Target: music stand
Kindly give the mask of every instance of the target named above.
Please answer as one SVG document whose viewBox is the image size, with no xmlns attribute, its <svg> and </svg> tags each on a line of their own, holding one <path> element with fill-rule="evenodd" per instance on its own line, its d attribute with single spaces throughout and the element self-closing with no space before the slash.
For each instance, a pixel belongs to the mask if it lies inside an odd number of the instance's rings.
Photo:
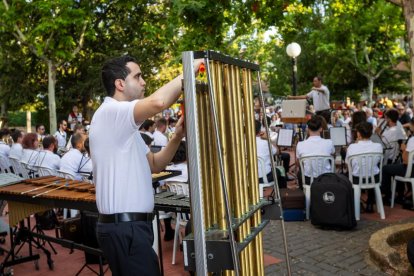
<svg viewBox="0 0 414 276">
<path fill-rule="evenodd" d="M 276 144 L 278 145 L 276 146 L 286 147 L 290 147 L 292 146 L 293 136 L 293 130 L 291 129 L 280 129 L 278 135 Z"/>
<path fill-rule="evenodd" d="M 332 141 L 334 146 L 345 146 L 347 145 L 346 132 L 346 128 L 344 127 L 331 127 L 329 130 L 329 136 Z"/>
</svg>

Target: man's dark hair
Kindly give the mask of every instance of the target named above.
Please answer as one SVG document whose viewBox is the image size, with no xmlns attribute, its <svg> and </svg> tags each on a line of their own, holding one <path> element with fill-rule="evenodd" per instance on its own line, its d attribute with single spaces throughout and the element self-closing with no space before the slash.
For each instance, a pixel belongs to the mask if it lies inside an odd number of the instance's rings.
<svg viewBox="0 0 414 276">
<path fill-rule="evenodd" d="M 260 121 L 259 120 L 255 120 L 255 127 L 256 135 L 258 135 L 260 133 L 261 129 L 262 126 Z"/>
<path fill-rule="evenodd" d="M 161 126 L 166 126 L 167 124 L 167 120 L 165 118 L 161 118 L 157 120 L 156 124 L 157 128 Z"/>
<path fill-rule="evenodd" d="M 149 119 L 145 120 L 142 124 L 140 128 L 140 130 L 143 129 L 146 131 L 148 131 L 150 127 L 151 127 L 156 123 L 152 120 Z"/>
<path fill-rule="evenodd" d="M 314 78 L 318 79 L 321 83 L 322 81 L 323 80 L 321 76 L 315 76 Z"/>
<path fill-rule="evenodd" d="M 10 135 L 10 130 L 7 128 L 4 128 L 0 129 L 0 138 L 4 138 L 5 136 Z"/>
<path fill-rule="evenodd" d="M 126 66 L 128 62 L 137 62 L 133 57 L 126 55 L 119 57 L 110 60 L 105 63 L 103 67 L 101 72 L 102 82 L 108 96 L 112 97 L 115 92 L 115 80 L 120 79 L 125 79 L 128 75 L 130 73 L 130 69 Z"/>
<path fill-rule="evenodd" d="M 89 141 L 89 137 L 87 137 L 84 142 L 84 146 L 86 151 L 89 155 L 91 155 L 90 150 Z"/>
<path fill-rule="evenodd" d="M 38 124 L 37 126 L 36 124 L 35 130 L 36 128 L 36 132 L 37 132 L 39 128 L 43 126 L 44 128 L 44 125 L 42 124 Z"/>
<path fill-rule="evenodd" d="M 81 143 L 83 138 L 83 135 L 85 134 L 77 133 L 73 135 L 71 139 L 71 143 L 73 148 L 77 148 L 77 145 Z"/>
<path fill-rule="evenodd" d="M 397 110 L 395 109 L 391 109 L 389 110 L 385 113 L 385 116 L 390 119 L 393 123 L 396 123 L 399 117 L 399 114 Z"/>
<path fill-rule="evenodd" d="M 372 124 L 365 121 L 366 122 L 361 122 L 358 124 L 357 124 L 355 128 L 358 133 L 363 137 L 361 138 L 367 139 L 371 137 L 373 131 L 373 127 Z"/>
<path fill-rule="evenodd" d="M 170 125 L 177 122 L 177 120 L 172 117 L 171 116 L 168 120 L 168 125 Z"/>
<path fill-rule="evenodd" d="M 367 116 L 365 112 L 363 111 L 357 111 L 352 114 L 352 120 L 351 118 L 353 128 L 355 128 L 359 123 L 367 121 Z"/>
<path fill-rule="evenodd" d="M 56 138 L 54 136 L 50 135 L 49 135 L 45 137 L 44 138 L 42 142 L 43 148 L 46 149 L 50 147 L 50 145 L 55 144 L 55 146 L 57 141 Z"/>
<path fill-rule="evenodd" d="M 23 132 L 17 129 L 14 129 L 11 134 L 11 136 L 13 140 L 14 143 L 16 143 L 18 139 L 18 138 L 23 137 Z"/>
<path fill-rule="evenodd" d="M 317 131 L 323 127 L 323 122 L 324 118 L 322 116 L 316 115 L 314 116 L 312 116 L 310 120 L 307 123 L 308 128 L 312 131 Z"/>
<path fill-rule="evenodd" d="M 172 160 L 173 163 L 178 163 L 186 161 L 186 143 L 183 141 L 181 141 L 179 146 Z"/>
</svg>

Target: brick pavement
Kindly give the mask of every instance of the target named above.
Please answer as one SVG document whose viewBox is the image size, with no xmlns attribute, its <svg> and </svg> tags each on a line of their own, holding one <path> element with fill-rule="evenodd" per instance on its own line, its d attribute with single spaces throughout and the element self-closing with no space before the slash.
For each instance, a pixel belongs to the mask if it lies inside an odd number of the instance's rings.
<svg viewBox="0 0 414 276">
<path fill-rule="evenodd" d="M 343 231 L 321 230 L 313 226 L 310 221 L 304 222 L 285 222 L 291 262 L 292 275 L 379 275 L 386 275 L 371 264 L 369 263 L 368 250 L 368 242 L 372 233 L 391 224 L 390 222 L 367 220 L 360 220 L 355 230 L 351 231 Z M 264 231 L 264 252 L 272 256 L 283 260 L 281 263 L 269 266 L 265 268 L 265 275 L 287 275 L 286 270 L 284 250 L 280 224 L 280 221 L 271 221 Z M 402 220 L 401 222 L 413 222 L 414 218 Z"/>
</svg>

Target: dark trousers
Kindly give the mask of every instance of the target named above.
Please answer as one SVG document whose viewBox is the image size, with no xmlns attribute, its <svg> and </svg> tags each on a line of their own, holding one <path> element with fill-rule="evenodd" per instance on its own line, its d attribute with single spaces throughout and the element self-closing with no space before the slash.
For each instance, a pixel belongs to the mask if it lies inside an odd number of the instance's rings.
<svg viewBox="0 0 414 276">
<path fill-rule="evenodd" d="M 287 185 L 286 178 L 281 176 L 281 175 L 280 171 L 276 169 L 276 172 L 278 181 L 278 185 L 280 189 L 285 188 L 287 188 Z M 267 175 L 268 182 L 272 182 L 274 180 L 272 171 L 270 171 Z M 261 178 L 259 178 L 259 183 L 263 183 L 263 179 Z"/>
<path fill-rule="evenodd" d="M 391 183 L 392 177 L 397 176 L 405 176 L 406 171 L 407 167 L 405 164 L 391 164 L 383 167 L 382 172 L 382 178 L 381 189 L 382 193 L 384 193 L 386 199 L 391 199 Z M 396 192 L 397 192 L 399 197 L 402 197 L 404 195 L 404 191 L 405 185 L 402 183 L 397 182 L 396 188 Z M 411 176 L 413 177 L 414 175 L 414 165 L 413 168 Z M 411 185 L 408 186 L 411 188 Z"/>
<path fill-rule="evenodd" d="M 287 173 L 289 172 L 290 160 L 290 154 L 286 152 L 281 152 L 279 156 L 283 164 L 283 166 L 285 170 L 286 174 Z"/>
<path fill-rule="evenodd" d="M 148 276 L 156 276 L 160 275 L 158 258 L 155 252 L 152 248 L 154 237 L 152 229 L 152 222 L 135 221 L 133 222 L 106 223 L 98 222 L 96 230 L 99 244 L 108 262 L 113 276 L 137 275 Z"/>
</svg>

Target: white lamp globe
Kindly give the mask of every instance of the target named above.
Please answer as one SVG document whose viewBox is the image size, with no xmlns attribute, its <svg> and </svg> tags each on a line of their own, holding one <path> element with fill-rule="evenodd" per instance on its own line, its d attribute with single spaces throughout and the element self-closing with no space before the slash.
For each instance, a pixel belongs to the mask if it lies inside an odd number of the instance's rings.
<svg viewBox="0 0 414 276">
<path fill-rule="evenodd" d="M 300 55 L 301 51 L 301 48 L 299 44 L 295 42 L 291 43 L 287 46 L 286 51 L 287 55 L 293 58 L 295 58 Z"/>
</svg>

